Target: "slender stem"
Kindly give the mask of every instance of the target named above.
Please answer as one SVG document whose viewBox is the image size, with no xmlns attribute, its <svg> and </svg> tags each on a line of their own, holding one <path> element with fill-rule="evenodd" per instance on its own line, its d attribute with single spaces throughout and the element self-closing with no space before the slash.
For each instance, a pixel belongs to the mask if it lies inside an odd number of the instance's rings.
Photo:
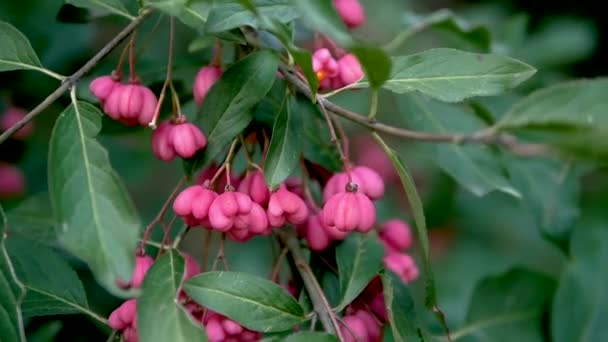
<svg viewBox="0 0 608 342">
<path fill-rule="evenodd" d="M 34 70 L 38 71 L 47 75 L 58 80 L 63 82 L 67 77 L 54 72 L 53 71 L 46 68 L 41 67 L 27 66 L 30 68 Z"/>
<path fill-rule="evenodd" d="M 202 255 L 202 272 L 206 272 L 208 268 L 209 260 L 209 255 L 213 233 L 213 231 L 211 230 L 206 230 L 203 242 Z"/>
<path fill-rule="evenodd" d="M 186 225 L 183 225 L 180 232 L 178 234 L 175 239 L 173 245 L 172 243 L 171 249 L 177 249 L 183 238 L 189 230 L 190 227 Z"/>
<path fill-rule="evenodd" d="M 129 80 L 130 82 L 134 82 L 137 81 L 137 77 L 135 67 L 135 46 L 136 32 L 135 30 L 131 36 L 129 43 L 129 73 L 130 71 Z"/>
<path fill-rule="evenodd" d="M 331 140 L 332 143 L 335 144 L 339 154 L 345 170 L 349 173 L 350 169 L 350 164 L 344 151 L 341 144 L 336 135 L 335 129 L 331 118 L 324 104 L 320 100 L 318 103 L 321 110 L 324 115 L 328 128 L 330 132 Z"/>
<path fill-rule="evenodd" d="M 339 118 L 335 116 L 332 116 L 332 121 L 334 124 L 337 130 L 339 137 L 342 142 L 343 150 L 347 160 L 350 160 L 350 148 L 348 136 L 345 132 L 343 126 L 339 120 Z"/>
<path fill-rule="evenodd" d="M 217 267 L 220 261 L 222 262 L 225 271 L 229 271 L 230 269 L 226 258 L 225 251 L 225 242 L 226 234 L 222 233 L 217 253 L 212 268 L 213 271 L 217 270 Z"/>
<path fill-rule="evenodd" d="M 154 129 L 157 127 L 157 122 L 164 99 L 166 95 L 166 90 L 169 84 L 172 80 L 172 73 L 174 54 L 174 19 L 172 16 L 170 19 L 170 30 L 169 37 L 168 56 L 166 78 L 160 93 L 159 97 L 152 121 L 148 125 Z"/>
<path fill-rule="evenodd" d="M 378 101 L 378 90 L 372 90 L 371 94 L 371 98 L 370 111 L 368 117 L 368 121 L 373 122 L 374 121 L 377 113 Z"/>
<path fill-rule="evenodd" d="M 116 68 L 115 67 L 114 72 L 119 78 L 121 81 L 123 75 L 122 70 L 124 62 L 124 60 L 129 49 L 129 44 L 125 44 L 125 45 L 122 50 L 119 57 Z"/>
<path fill-rule="evenodd" d="M 132 21 L 121 31 L 106 45 L 82 67 L 69 77 L 54 91 L 44 100 L 33 109 L 22 119 L 0 135 L 0 144 L 2 143 L 42 112 L 58 99 L 64 93 L 86 74 L 89 72 L 121 42 L 139 26 L 145 18 L 149 15 L 150 11 L 143 11 L 141 15 L 137 17 Z"/>
<path fill-rule="evenodd" d="M 174 199 L 184 183 L 186 178 L 182 177 L 176 185 L 172 192 L 164 203 L 160 210 L 154 219 L 148 224 L 146 228 L 141 242 L 139 247 L 141 252 L 143 252 L 146 243 L 150 235 L 152 230 L 156 224 L 164 222 L 164 218 L 173 200 Z"/>
<path fill-rule="evenodd" d="M 279 279 L 278 279 L 280 272 L 283 260 L 287 254 L 288 250 L 287 248 L 283 248 L 277 258 L 276 258 L 274 266 L 271 273 L 270 278 L 271 281 L 278 282 Z"/>
<path fill-rule="evenodd" d="M 371 122 L 364 116 L 344 108 L 328 100 L 323 95 L 318 95 L 316 99 L 321 107 L 334 114 L 340 116 L 371 130 L 395 136 L 400 138 L 425 142 L 463 144 L 494 144 L 502 147 L 517 155 L 524 156 L 530 156 L 549 155 L 553 152 L 547 145 L 521 143 L 516 137 L 506 134 L 499 134 L 492 128 L 479 131 L 470 135 L 454 134 L 439 134 L 408 130 L 392 126 L 375 121 Z M 313 96 L 307 85 L 303 82 L 287 67 L 282 65 L 280 69 L 284 75 L 286 80 L 294 85 L 298 91 L 313 99 Z"/>
<path fill-rule="evenodd" d="M 327 332 L 336 335 L 340 341 L 344 340 L 341 334 L 338 323 L 330 305 L 307 262 L 296 235 L 293 227 L 289 227 L 280 235 L 283 240 L 294 260 L 295 265 L 299 274 L 302 278 L 304 285 L 313 305 L 314 309 Z"/>
</svg>

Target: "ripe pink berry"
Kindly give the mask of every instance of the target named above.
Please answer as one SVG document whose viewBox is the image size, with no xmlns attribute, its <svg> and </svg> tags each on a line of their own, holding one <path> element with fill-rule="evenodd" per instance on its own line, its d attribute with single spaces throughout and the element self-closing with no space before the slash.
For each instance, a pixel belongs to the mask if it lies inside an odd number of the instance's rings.
<svg viewBox="0 0 608 342">
<path fill-rule="evenodd" d="M 396 274 L 406 284 L 411 282 L 418 278 L 419 272 L 414 260 L 412 257 L 403 253 L 393 252 L 387 254 L 383 259 L 386 268 Z"/>
<path fill-rule="evenodd" d="M 267 205 L 270 196 L 270 192 L 268 187 L 265 181 L 263 173 L 260 171 L 255 171 L 245 176 L 240 184 L 239 183 L 238 191 L 246 194 L 250 196 L 253 201 L 263 206 Z"/>
<path fill-rule="evenodd" d="M 354 316 L 359 318 L 364 324 L 366 328 L 369 341 L 380 341 L 381 333 L 381 324 L 369 311 L 365 310 L 357 310 L 354 314 Z"/>
<path fill-rule="evenodd" d="M 351 315 L 342 318 L 343 322 L 347 327 L 343 326 L 340 327 L 345 342 L 349 342 L 368 341 L 368 335 L 366 326 L 364 321 L 357 316 Z"/>
<path fill-rule="evenodd" d="M 358 191 L 363 193 L 373 200 L 377 200 L 383 196 L 385 189 L 384 182 L 378 173 L 368 167 L 362 166 L 356 166 L 351 171 L 351 178 L 352 182 L 358 185 Z M 341 172 L 333 175 L 327 182 L 323 192 L 324 200 L 326 201 L 334 195 L 345 191 L 345 189 L 349 182 L 349 178 L 347 172 Z"/>
<path fill-rule="evenodd" d="M 133 126 L 138 124 L 144 126 L 148 125 L 152 120 L 158 101 L 154 93 L 148 88 L 142 85 L 136 84 L 118 84 L 112 90 L 110 94 L 106 99 L 104 103 L 104 112 L 114 119 L 122 122 L 128 126 Z"/>
<path fill-rule="evenodd" d="M 378 292 L 373 298 L 370 303 L 369 306 L 372 311 L 384 322 L 388 321 L 388 316 L 385 303 L 384 296 L 382 292 Z"/>
<path fill-rule="evenodd" d="M 145 255 L 143 256 L 137 256 L 136 259 L 135 267 L 131 281 L 131 287 L 135 288 L 139 288 L 142 286 L 145 276 L 147 272 L 151 267 L 155 261 L 149 256 Z"/>
<path fill-rule="evenodd" d="M 386 155 L 382 149 L 370 138 L 366 136 L 362 136 L 354 140 L 354 148 L 352 149 L 356 154 L 356 161 L 359 165 L 368 167 L 377 172 L 382 179 L 389 181 L 397 181 L 399 178 L 390 159 Z"/>
<path fill-rule="evenodd" d="M 338 60 L 339 76 L 342 82 L 346 86 L 358 82 L 362 78 L 364 74 L 360 63 L 356 57 L 352 54 L 347 54 Z"/>
<path fill-rule="evenodd" d="M 156 128 L 152 134 L 152 150 L 154 154 L 159 160 L 168 162 L 173 160 L 177 156 L 175 151 L 169 142 L 169 133 L 171 132 L 173 125 L 170 121 L 165 121 Z"/>
<path fill-rule="evenodd" d="M 176 154 L 182 158 L 187 159 L 193 157 L 196 153 L 207 145 L 207 139 L 199 127 L 187 122 L 179 123 L 174 125 L 168 134 L 168 142 L 170 146 L 172 146 Z"/>
<path fill-rule="evenodd" d="M 23 109 L 15 107 L 9 107 L 5 112 L 0 119 L 0 130 L 5 131 L 15 125 L 27 115 L 27 112 Z M 34 126 L 31 121 L 17 131 L 12 135 L 12 138 L 17 139 L 25 139 L 30 136 L 33 132 Z"/>
<path fill-rule="evenodd" d="M 0 199 L 5 199 L 19 197 L 25 193 L 26 183 L 25 177 L 22 171 L 18 168 L 12 165 L 4 163 L 0 163 Z"/>
<path fill-rule="evenodd" d="M 361 25 L 365 22 L 365 12 L 362 6 L 358 0 L 334 0 L 334 6 L 336 10 L 344 22 L 349 28 L 353 28 L 357 27 Z"/>
<path fill-rule="evenodd" d="M 196 275 L 201 273 L 200 267 L 197 261 L 190 255 L 182 252 L 181 255 L 184 257 L 185 261 L 185 267 L 184 280 L 190 279 L 191 278 Z"/>
<path fill-rule="evenodd" d="M 320 89 L 324 90 L 332 88 L 332 80 L 338 76 L 339 72 L 339 66 L 337 61 L 333 57 L 330 52 L 327 48 L 322 48 L 317 50 L 313 53 L 312 60 L 312 64 L 314 72 L 315 72 L 320 83 Z"/>
<path fill-rule="evenodd" d="M 195 78 L 193 90 L 193 94 L 196 102 L 198 106 L 202 105 L 205 97 L 208 92 L 213 85 L 218 81 L 222 74 L 222 69 L 219 67 L 210 65 L 201 68 L 197 74 Z"/>
<path fill-rule="evenodd" d="M 211 317 L 205 325 L 205 329 L 210 342 L 220 342 L 225 341 L 226 335 L 220 321 L 219 317 L 215 316 L 216 317 Z"/>
<path fill-rule="evenodd" d="M 304 236 L 307 241 L 309 246 L 311 250 L 316 251 L 320 251 L 325 249 L 329 246 L 330 242 L 330 238 L 322 222 L 320 213 L 310 217 L 303 228 L 304 230 Z"/>
<path fill-rule="evenodd" d="M 192 206 L 195 198 L 202 193 L 203 189 L 200 185 L 193 185 L 183 190 L 175 199 L 173 204 L 173 208 L 174 212 L 184 220 L 187 225 L 192 226 L 196 226 L 200 223 L 193 217 L 193 210 Z"/>
<path fill-rule="evenodd" d="M 218 195 L 217 193 L 207 188 L 203 187 L 202 186 L 202 190 L 195 196 L 191 205 L 192 211 L 192 215 L 199 223 L 201 225 L 208 227 L 210 226 L 209 219 L 209 210 L 211 205 Z"/>
<path fill-rule="evenodd" d="M 303 200 L 298 196 L 288 190 L 283 183 L 279 188 L 279 189 L 271 194 L 268 206 L 267 213 L 269 224 L 273 227 L 279 227 L 288 222 L 292 224 L 300 224 L 305 221 L 309 213 L 308 208 Z"/>
<path fill-rule="evenodd" d="M 336 229 L 343 231 L 351 231 L 356 230 L 364 233 L 370 231 L 374 224 L 376 219 L 376 213 L 374 205 L 367 196 L 355 190 L 336 194 L 331 197 L 326 203 L 323 209 L 323 217 L 324 223 L 328 226 L 335 226 Z"/>
<path fill-rule="evenodd" d="M 230 230 L 234 225 L 237 218 L 243 218 L 248 216 L 251 211 L 252 205 L 252 201 L 250 197 L 240 192 L 226 191 L 217 197 L 210 206 L 209 213 L 209 219 L 211 227 L 219 231 L 226 232 Z"/>
<path fill-rule="evenodd" d="M 89 87 L 90 92 L 103 104 L 110 95 L 116 86 L 121 84 L 117 77 L 110 75 L 106 75 L 95 78 L 90 84 Z"/>
<path fill-rule="evenodd" d="M 401 220 L 397 219 L 393 219 L 388 221 L 381 225 L 380 238 L 389 248 L 397 251 L 401 251 L 411 247 L 412 243 L 412 234 L 409 225 L 405 222 Z"/>
<path fill-rule="evenodd" d="M 137 307 L 137 303 L 136 299 L 129 299 L 122 304 L 109 315 L 108 322 L 109 326 L 114 330 L 123 330 L 134 325 L 136 320 Z"/>
<path fill-rule="evenodd" d="M 231 320 L 226 318 L 221 322 L 222 328 L 223 326 L 224 331 L 230 335 L 237 335 L 243 332 L 243 327 L 237 323 Z"/>
<path fill-rule="evenodd" d="M 248 221 L 248 228 L 249 232 L 256 234 L 264 234 L 269 232 L 268 218 L 265 211 L 261 205 L 257 203 L 253 202 L 251 210 L 249 214 Z"/>
</svg>

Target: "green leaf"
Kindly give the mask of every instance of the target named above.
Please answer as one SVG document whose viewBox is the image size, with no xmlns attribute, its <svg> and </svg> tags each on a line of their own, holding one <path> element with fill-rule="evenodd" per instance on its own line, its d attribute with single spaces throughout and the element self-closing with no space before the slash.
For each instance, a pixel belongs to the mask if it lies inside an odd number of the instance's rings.
<svg viewBox="0 0 608 342">
<path fill-rule="evenodd" d="M 15 207 L 6 213 L 8 221 L 11 222 L 11 234 L 16 234 L 46 245 L 52 245 L 57 243 L 57 228 L 59 225 L 57 221 L 53 216 L 52 209 L 49 205 L 49 198 L 48 193 L 41 193 L 29 197 L 24 200 Z"/>
<path fill-rule="evenodd" d="M 0 21 L 0 46 L 3 46 L 0 50 L 0 72 L 5 71 L 27 69 L 40 71 L 41 70 L 45 70 L 32 47 L 26 36 L 25 36 L 13 26 L 6 22 Z"/>
<path fill-rule="evenodd" d="M 520 61 L 508 57 L 497 55 L 473 53 L 447 48 L 438 48 L 411 55 L 394 57 L 392 63 L 392 71 L 388 80 L 383 84 L 384 88 L 399 94 L 416 91 L 445 102 L 458 102 L 474 96 L 487 96 L 499 94 L 515 87 L 532 76 L 536 72 L 534 68 Z M 364 81 L 353 85 L 353 87 L 367 87 L 370 82 Z"/>
<path fill-rule="evenodd" d="M 607 335 L 608 305 L 608 270 L 605 266 L 608 259 L 608 233 L 605 222 L 605 207 L 601 207 L 599 222 L 588 223 L 584 220 L 578 225 L 573 234 L 570 245 L 571 257 L 559 281 L 559 286 L 553 299 L 551 317 L 551 336 L 553 341 L 558 342 L 575 341 L 586 342 L 603 341 Z"/>
<path fill-rule="evenodd" d="M 85 291 L 76 273 L 64 259 L 48 247 L 33 241 L 16 236 L 11 236 L 7 241 L 7 249 L 10 256 L 13 261 L 16 274 L 20 281 L 25 285 L 26 295 L 22 304 L 23 316 L 28 317 L 54 315 L 77 314 L 84 313 L 99 321 L 104 322 L 105 320 L 89 309 Z"/>
<path fill-rule="evenodd" d="M 38 328 L 34 333 L 28 334 L 27 338 L 28 342 L 43 342 L 56 341 L 56 337 L 62 328 L 63 324 L 60 320 L 56 320 L 45 323 Z"/>
<path fill-rule="evenodd" d="M 335 147 L 331 142 L 331 137 L 324 120 L 322 120 L 323 115 L 317 105 L 313 103 L 306 97 L 302 96 L 297 96 L 297 102 L 298 108 L 296 112 L 303 116 L 304 131 L 303 133 L 306 144 L 303 144 L 303 152 L 305 159 L 318 164 L 330 171 L 337 172 L 342 169 L 342 164 L 338 153 Z"/>
<path fill-rule="evenodd" d="M 285 24 L 277 20 L 269 20 L 269 30 L 277 37 L 289 52 L 298 66 L 299 66 L 307 80 L 311 90 L 313 99 L 316 96 L 319 84 L 318 78 L 312 67 L 312 55 L 310 51 L 296 46 L 293 43 L 293 35 L 292 28 Z"/>
<path fill-rule="evenodd" d="M 311 0 L 305 1 L 293 0 L 292 2 L 300 14 L 300 16 L 307 26 L 314 31 L 321 32 L 329 36 L 341 46 L 353 52 L 359 60 L 366 74 L 369 83 L 373 89 L 379 88 L 390 75 L 391 66 L 391 62 L 386 52 L 372 44 L 359 42 L 351 37 L 345 25 L 337 13 L 333 5 L 333 1 L 325 0 Z"/>
<path fill-rule="evenodd" d="M 336 41 L 341 46 L 348 47 L 353 44 L 353 40 L 348 32 L 347 28 L 337 13 L 333 5 L 333 1 L 329 0 L 309 0 L 305 1 L 297 0 L 292 0 L 293 5 L 295 6 L 302 19 L 309 28 L 315 31 L 324 33 L 328 35 Z"/>
<path fill-rule="evenodd" d="M 5 247 L 5 242 L 7 235 L 7 221 L 2 207 L 0 205 L 0 310 L 0 341 L 26 341 L 23 329 L 23 321 L 20 307 L 24 294 L 24 290 L 23 286 L 18 280 L 16 276 L 15 271 Z"/>
<path fill-rule="evenodd" d="M 405 14 L 404 22 L 406 22 L 407 28 L 395 37 L 386 47 L 387 50 L 394 50 L 401 46 L 403 42 L 420 32 L 428 28 L 450 32 L 454 34 L 484 51 L 489 51 L 491 42 L 490 32 L 486 26 L 472 25 L 468 22 L 458 17 L 451 11 L 447 9 L 441 9 L 429 14 L 422 15 L 411 12 Z"/>
<path fill-rule="evenodd" d="M 228 30 L 246 25 L 258 29 L 262 24 L 260 21 L 259 16 L 267 17 L 268 19 L 277 20 L 284 23 L 290 22 L 297 18 L 298 14 L 295 8 L 291 5 L 289 0 L 257 0 L 253 1 L 257 14 L 246 8 L 241 1 L 229 0 L 228 1 L 216 2 L 210 12 L 206 26 L 207 32 L 219 32 Z"/>
<path fill-rule="evenodd" d="M 483 196 L 494 191 L 499 191 L 518 198 L 522 196 L 505 177 L 502 162 L 490 147 L 478 145 L 434 144 L 421 146 L 429 151 L 425 154 L 445 172 L 468 190 L 478 196 Z M 464 112 L 455 106 L 443 103 L 419 96 L 412 96 L 402 97 L 400 102 L 402 111 L 411 114 L 406 117 L 407 123 L 416 130 L 441 134 L 455 133 L 470 134 L 483 128 L 483 122 L 473 114 Z"/>
<path fill-rule="evenodd" d="M 339 341 L 336 336 L 326 333 L 310 331 L 303 331 L 305 332 L 300 332 L 292 334 L 281 340 L 284 342 L 307 342 L 311 341 L 320 342 L 335 342 Z"/>
<path fill-rule="evenodd" d="M 286 94 L 282 107 L 276 117 L 272 132 L 272 136 L 266 160 L 264 166 L 264 174 L 266 182 L 271 190 L 275 189 L 286 179 L 291 176 L 299 164 L 302 147 L 302 124 L 299 115 L 295 112 L 296 106 L 295 98 Z"/>
<path fill-rule="evenodd" d="M 508 130 L 531 128 L 545 128 L 566 127 L 582 129 L 591 129 L 608 128 L 608 115 L 604 115 L 608 109 L 608 97 L 604 95 L 608 94 L 608 78 L 597 78 L 597 79 L 566 82 L 539 90 L 516 103 L 497 125 L 497 129 Z"/>
<path fill-rule="evenodd" d="M 109 13 L 120 15 L 129 19 L 135 19 L 128 11 L 120 0 L 65 0 L 66 3 L 79 7 L 91 9 L 96 10 L 100 10 L 104 12 Z"/>
<path fill-rule="evenodd" d="M 418 321 L 416 317 L 416 313 L 415 304 L 408 288 L 396 275 L 391 272 L 384 272 L 382 275 L 383 293 L 389 322 L 394 341 L 399 342 L 424 340 L 419 338 L 420 330 Z"/>
<path fill-rule="evenodd" d="M 554 146 L 560 153 L 569 158 L 576 159 L 593 159 L 605 164 L 608 159 L 608 141 L 604 138 L 608 132 L 608 116 L 604 115 L 608 107 L 608 99 L 605 95 L 608 90 L 608 77 L 595 79 L 566 82 L 537 91 L 515 104 L 496 126 L 499 130 L 525 133 L 532 130 L 537 134 L 536 138 L 548 145 Z"/>
<path fill-rule="evenodd" d="M 218 82 L 214 84 L 205 98 L 205 103 L 197 116 L 197 120 L 204 127 L 209 143 L 204 152 L 201 166 L 209 162 L 219 154 L 225 146 L 233 140 L 240 132 L 246 128 L 253 118 L 252 108 L 261 101 L 271 88 L 275 79 L 278 66 L 278 57 L 272 52 L 266 50 L 253 53 L 229 67 L 224 73 Z"/>
<path fill-rule="evenodd" d="M 77 102 L 73 103 L 58 116 L 50 139 L 48 181 L 51 200 L 55 216 L 60 223 L 59 241 L 68 251 L 86 262 L 99 282 L 107 289 L 116 294 L 123 293 L 116 285 L 116 279 L 131 279 L 140 225 L 135 208 L 124 185 L 116 172 L 112 169 L 107 152 L 95 139 L 101 128 L 102 115 L 96 107 L 84 102 Z"/>
<path fill-rule="evenodd" d="M 425 280 L 425 302 L 426 306 L 434 311 L 441 325 L 448 331 L 444 316 L 438 305 L 435 283 L 430 260 L 429 243 L 424 209 L 413 179 L 405 164 L 396 152 L 387 145 L 377 133 L 372 133 L 373 137 L 391 160 L 395 169 L 399 175 L 403 187 L 411 207 L 414 218 L 418 245 L 420 246 L 422 257 L 423 272 Z"/>
<path fill-rule="evenodd" d="M 390 78 L 391 74 L 392 62 L 390 57 L 381 49 L 371 46 L 360 44 L 354 46 L 350 49 L 356 56 L 360 62 L 365 72 L 366 78 L 372 89 L 378 89 Z"/>
<path fill-rule="evenodd" d="M 139 338 L 141 342 L 172 341 L 178 342 L 201 341 L 208 341 L 204 329 L 181 307 L 177 300 L 185 270 L 185 260 L 176 250 L 171 250 L 155 262 L 146 275 L 142 287 L 142 294 L 138 299 L 137 307 L 138 327 Z"/>
<path fill-rule="evenodd" d="M 594 23 L 579 17 L 563 16 L 565 17 L 554 17 L 548 20 L 543 20 L 539 25 L 535 25 L 533 32 L 525 37 L 525 41 L 514 51 L 512 55 L 517 58 L 536 66 L 540 69 L 548 69 L 570 64 L 586 60 L 592 56 L 598 44 L 598 30 Z M 569 47 L 564 50 L 564 46 Z"/>
<path fill-rule="evenodd" d="M 178 19 L 184 24 L 196 30 L 203 37 L 207 36 L 205 29 L 211 7 L 211 3 L 207 1 L 166 0 L 147 0 L 146 3 L 151 6 L 165 13 Z M 245 41 L 240 32 L 234 30 L 229 32 L 223 32 L 215 34 L 215 37 L 240 44 L 244 44 Z"/>
<path fill-rule="evenodd" d="M 382 258 L 384 254 L 384 248 L 377 240 L 376 236 L 369 234 L 365 235 L 359 234 L 352 234 L 336 248 L 336 259 L 340 283 L 340 288 L 342 296 L 341 303 L 338 307 L 340 311 L 353 301 L 363 290 L 382 268 Z"/>
<path fill-rule="evenodd" d="M 506 163 L 509 176 L 515 187 L 521 191 L 523 207 L 533 216 L 541 233 L 562 248 L 566 247 L 575 221 L 579 217 L 578 198 L 580 189 L 579 182 L 580 171 L 571 164 L 565 164 L 551 160 L 539 160 L 510 157 Z"/>
<path fill-rule="evenodd" d="M 471 340 L 486 341 L 489 337 L 493 341 L 545 341 L 541 319 L 542 314 L 552 295 L 555 285 L 553 280 L 541 274 L 521 269 L 514 269 L 500 276 L 485 278 L 479 282 L 474 291 L 468 311 L 466 326 L 452 335 L 453 340 L 466 336 L 470 336 Z"/>
<path fill-rule="evenodd" d="M 184 285 L 184 289 L 191 298 L 200 304 L 222 314 L 252 330 L 267 332 L 274 332 L 287 330 L 305 321 L 304 311 L 295 299 L 277 284 L 263 278 L 240 272 L 218 272 L 214 271 L 201 274 L 187 281 Z"/>
</svg>

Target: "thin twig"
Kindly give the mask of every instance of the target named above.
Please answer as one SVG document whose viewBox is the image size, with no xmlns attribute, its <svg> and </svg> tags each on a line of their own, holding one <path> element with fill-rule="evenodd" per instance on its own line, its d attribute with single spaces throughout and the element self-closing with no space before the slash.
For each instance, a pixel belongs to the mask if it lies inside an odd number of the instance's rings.
<svg viewBox="0 0 608 342">
<path fill-rule="evenodd" d="M 77 83 L 83 76 L 89 72 L 104 58 L 119 44 L 134 31 L 152 11 L 146 10 L 132 21 L 121 31 L 106 45 L 82 67 L 77 71 L 66 79 L 61 85 L 44 100 L 33 109 L 22 119 L 0 135 L 0 144 L 2 143 L 42 112 L 58 99 L 64 93 L 71 87 Z"/>
<path fill-rule="evenodd" d="M 144 246 L 150 235 L 152 230 L 157 223 L 164 223 L 164 218 L 173 200 L 177 195 L 183 184 L 186 178 L 182 177 L 176 185 L 172 192 L 164 203 L 160 210 L 156 216 L 147 226 L 144 233 L 142 240 L 140 244 L 140 251 L 144 252 Z M 165 227 L 165 231 L 169 230 Z"/>
<path fill-rule="evenodd" d="M 280 235 L 293 258 L 296 268 L 304 283 L 304 285 L 313 305 L 314 309 L 318 316 L 324 328 L 328 333 L 336 335 L 340 341 L 344 341 L 339 328 L 338 323 L 330 305 L 306 260 L 295 233 L 294 227 L 289 227 Z"/>
<path fill-rule="evenodd" d="M 172 76 L 174 48 L 174 19 L 172 16 L 170 19 L 170 26 L 169 41 L 168 54 L 167 69 L 165 82 L 163 84 L 155 110 L 152 121 L 148 125 L 154 129 L 155 129 L 157 125 L 157 121 L 160 114 L 160 111 L 166 95 L 166 90 L 170 82 L 172 82 Z"/>
<path fill-rule="evenodd" d="M 491 129 L 482 130 L 470 135 L 456 134 L 440 134 L 415 131 L 405 129 L 392 126 L 375 121 L 369 121 L 367 117 L 354 112 L 335 104 L 324 97 L 318 94 L 317 99 L 321 108 L 333 113 L 374 131 L 383 133 L 406 139 L 426 142 L 441 143 L 466 144 L 495 144 L 504 148 L 517 155 L 524 156 L 535 156 L 551 154 L 552 150 L 547 145 L 521 143 L 514 136 L 505 134 L 499 134 Z M 281 65 L 280 69 L 286 80 L 293 84 L 299 91 L 312 99 L 312 94 L 308 86 L 297 77 L 288 67 Z"/>
<path fill-rule="evenodd" d="M 331 141 L 336 147 L 340 156 L 340 158 L 343 164 L 344 170 L 350 174 L 350 164 L 341 143 L 337 137 L 333 122 L 325 106 L 321 101 L 321 97 L 317 97 L 318 101 L 319 108 L 320 108 L 325 118 L 329 131 L 330 131 Z"/>
<path fill-rule="evenodd" d="M 225 242 L 226 234 L 222 233 L 217 253 L 212 267 L 212 271 L 218 270 L 217 269 L 217 267 L 220 261 L 222 262 L 225 271 L 229 271 L 230 269 L 226 258 L 225 251 Z"/>
<path fill-rule="evenodd" d="M 278 281 L 279 276 L 283 260 L 287 254 L 288 250 L 287 248 L 283 248 L 277 258 L 276 258 L 274 266 L 270 276 L 270 280 L 276 282 Z"/>
<path fill-rule="evenodd" d="M 205 230 L 204 241 L 203 239 L 202 260 L 202 272 L 206 272 L 208 268 L 209 264 L 209 255 L 213 233 L 213 231 L 211 230 Z"/>
</svg>

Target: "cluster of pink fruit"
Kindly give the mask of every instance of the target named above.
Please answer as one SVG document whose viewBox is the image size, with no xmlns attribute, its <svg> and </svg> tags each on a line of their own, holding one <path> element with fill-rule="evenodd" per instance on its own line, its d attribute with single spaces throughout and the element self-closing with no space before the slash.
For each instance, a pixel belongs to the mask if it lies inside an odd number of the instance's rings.
<svg viewBox="0 0 608 342">
<path fill-rule="evenodd" d="M 22 170 L 12 164 L 4 162 L 0 162 L 0 199 L 7 199 L 20 197 L 24 194 L 26 186 L 25 176 Z M 0 131 L 6 131 L 26 116 L 27 112 L 21 108 L 15 107 L 9 107 L 0 117 Z M 33 134 L 34 125 L 30 122 L 13 134 L 11 138 L 19 140 L 24 140 Z"/>
<path fill-rule="evenodd" d="M 188 298 L 182 290 L 178 296 L 179 300 L 196 321 L 205 327 L 209 340 L 213 342 L 232 341 L 255 341 L 260 339 L 261 334 L 247 329 L 235 322 L 221 315 L 202 307 Z M 110 314 L 108 321 L 111 328 L 121 333 L 125 342 L 139 342 L 137 330 L 137 299 L 133 298 L 126 301 L 122 304 Z M 150 257 L 145 255 L 136 257 L 135 268 L 130 282 L 116 281 L 119 286 L 125 288 L 141 288 L 146 274 L 155 261 Z M 201 272 L 198 264 L 190 255 L 182 253 L 185 259 L 185 269 L 184 280 L 191 278 Z"/>
<path fill-rule="evenodd" d="M 331 50 L 325 47 L 321 47 L 315 50 L 312 57 L 312 63 L 313 69 L 319 80 L 319 89 L 326 90 L 339 89 L 359 81 L 364 75 L 361 65 L 355 55 L 346 53 L 341 49 L 330 43 Z M 365 12 L 358 0 L 334 0 L 334 6 L 345 24 L 350 28 L 354 28 L 363 24 L 365 20 Z"/>
<path fill-rule="evenodd" d="M 272 228 L 280 227 L 286 223 L 297 225 L 304 223 L 308 216 L 309 210 L 302 197 L 292 191 L 283 183 L 277 190 L 271 193 L 265 181 L 261 171 L 254 171 L 246 174 L 238 183 L 238 188 L 231 184 L 225 185 L 223 193 L 219 194 L 214 190 L 214 186 L 209 179 L 204 179 L 202 184 L 193 185 L 182 191 L 176 198 L 173 205 L 174 211 L 191 227 L 201 226 L 225 233 L 235 241 L 246 241 L 256 235 L 265 235 L 270 233 Z M 204 171 L 203 174 L 210 175 L 210 171 Z"/>
<path fill-rule="evenodd" d="M 157 96 L 148 87 L 141 85 L 136 76 L 125 84 L 121 82 L 121 77 L 114 73 L 112 75 L 102 76 L 97 78 L 91 82 L 89 88 L 92 94 L 97 97 L 101 104 L 105 113 L 113 119 L 121 122 L 128 126 L 134 126 L 138 125 L 145 126 L 149 125 L 153 118 L 158 104 Z"/>
<path fill-rule="evenodd" d="M 368 285 L 355 301 L 345 309 L 345 313 L 342 319 L 344 323 L 341 331 L 345 341 L 352 342 L 356 341 L 373 342 L 381 342 L 382 328 L 388 321 L 388 319 L 382 287 L 382 283 L 380 277 L 375 277 Z"/>
</svg>

